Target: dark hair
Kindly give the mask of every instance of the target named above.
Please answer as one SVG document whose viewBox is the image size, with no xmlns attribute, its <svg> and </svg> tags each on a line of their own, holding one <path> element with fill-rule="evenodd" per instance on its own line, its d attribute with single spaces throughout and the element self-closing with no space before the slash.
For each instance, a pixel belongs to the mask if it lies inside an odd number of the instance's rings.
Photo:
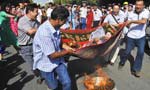
<svg viewBox="0 0 150 90">
<path fill-rule="evenodd" d="M 136 2 L 143 1 L 143 4 L 145 4 L 144 0 L 136 0 Z"/>
<path fill-rule="evenodd" d="M 143 1 L 145 0 L 135 0 L 137 1 L 134 3 L 141 2 L 142 1 L 144 6 L 146 3 Z"/>
<path fill-rule="evenodd" d="M 51 2 L 48 3 L 48 4 L 53 6 L 54 4 Z"/>
<path fill-rule="evenodd" d="M 129 7 L 130 5 L 133 9 L 133 4 L 129 4 Z"/>
<path fill-rule="evenodd" d="M 26 10 L 26 15 L 27 13 L 28 15 L 29 11 L 34 11 L 35 8 L 38 8 L 38 5 L 33 3 L 34 4 L 31 4 L 27 5 Z"/>
<path fill-rule="evenodd" d="M 9 3 L 7 4 L 1 4 L 1 11 L 6 11 L 6 7 L 9 7 L 10 9 L 11 4 Z"/>
<path fill-rule="evenodd" d="M 55 8 L 54 9 L 51 14 L 51 19 L 55 20 L 58 19 L 63 20 L 67 19 L 69 15 L 69 11 L 64 7 L 63 6 L 59 6 Z"/>
<path fill-rule="evenodd" d="M 144 0 L 135 0 L 138 1 L 143 1 L 144 3 Z"/>
<path fill-rule="evenodd" d="M 113 6 L 114 9 L 114 6 L 118 6 L 120 9 L 120 5 L 116 3 L 114 3 Z"/>
</svg>

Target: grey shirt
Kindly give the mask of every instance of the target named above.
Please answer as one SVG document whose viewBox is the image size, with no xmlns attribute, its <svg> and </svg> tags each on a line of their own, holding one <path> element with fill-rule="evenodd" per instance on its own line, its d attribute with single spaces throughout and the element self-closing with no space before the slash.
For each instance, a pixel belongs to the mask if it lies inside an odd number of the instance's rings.
<svg viewBox="0 0 150 90">
<path fill-rule="evenodd" d="M 18 26 L 18 44 L 21 45 L 27 45 L 32 44 L 33 40 L 33 36 L 27 34 L 27 31 L 33 28 L 38 28 L 40 24 L 37 20 L 30 20 L 26 15 L 24 16 L 19 19 Z"/>
</svg>

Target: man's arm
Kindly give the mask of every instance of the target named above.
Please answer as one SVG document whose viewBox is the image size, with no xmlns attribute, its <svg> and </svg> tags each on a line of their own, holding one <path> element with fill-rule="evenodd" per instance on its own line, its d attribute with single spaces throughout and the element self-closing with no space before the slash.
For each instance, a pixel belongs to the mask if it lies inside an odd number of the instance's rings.
<svg viewBox="0 0 150 90">
<path fill-rule="evenodd" d="M 54 59 L 62 57 L 66 55 L 67 54 L 72 54 L 74 52 L 72 51 L 76 51 L 74 49 L 69 46 L 65 44 L 64 45 L 63 43 L 62 48 L 65 49 L 59 52 L 55 52 L 48 56 L 52 59 Z"/>
<path fill-rule="evenodd" d="M 111 24 L 111 26 L 116 27 L 120 26 L 118 25 L 120 24 Z"/>
<path fill-rule="evenodd" d="M 37 28 L 32 27 L 29 22 L 23 19 L 20 19 L 18 23 L 18 26 L 19 30 L 26 32 L 28 35 L 32 36 L 36 33 L 37 29 Z"/>
<path fill-rule="evenodd" d="M 35 34 L 37 30 L 36 28 L 32 28 L 32 29 L 27 30 L 27 34 L 31 36 Z"/>
<path fill-rule="evenodd" d="M 7 17 L 13 17 L 11 18 L 16 17 L 7 13 Z"/>
<path fill-rule="evenodd" d="M 54 49 L 56 48 L 52 39 L 47 35 L 43 36 L 44 35 L 40 36 L 40 44 L 41 42 L 40 46 L 44 54 L 50 58 L 50 59 L 54 60 L 61 57 L 66 56 L 64 55 L 73 53 L 74 50 L 72 48 L 65 44 L 62 45 L 62 48 L 65 50 L 57 51 Z"/>
<path fill-rule="evenodd" d="M 136 24 L 146 24 L 147 23 L 147 19 L 145 18 L 141 19 L 143 20 L 133 20 L 129 21 L 131 20 L 127 21 L 127 25 L 129 25 L 133 23 Z"/>
<path fill-rule="evenodd" d="M 59 52 L 55 52 L 47 56 L 50 57 L 48 58 L 55 59 L 65 56 L 65 55 L 70 53 L 72 51 L 63 50 Z"/>
</svg>

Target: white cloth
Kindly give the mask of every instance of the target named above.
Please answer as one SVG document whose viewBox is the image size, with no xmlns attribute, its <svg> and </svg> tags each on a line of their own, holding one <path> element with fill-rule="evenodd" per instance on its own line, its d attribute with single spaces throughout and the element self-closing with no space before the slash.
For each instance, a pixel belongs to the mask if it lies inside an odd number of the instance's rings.
<svg viewBox="0 0 150 90">
<path fill-rule="evenodd" d="M 80 18 L 86 18 L 87 14 L 87 8 L 85 7 L 81 7 L 80 10 Z"/>
<path fill-rule="evenodd" d="M 41 9 L 38 9 L 37 21 L 41 23 L 42 19 L 42 13 Z"/>
<path fill-rule="evenodd" d="M 95 38 L 100 38 L 104 36 L 105 36 L 105 32 L 103 28 L 101 26 L 99 29 L 98 27 L 96 31 L 95 29 L 95 31 L 91 33 L 89 40 L 89 41 Z"/>
<path fill-rule="evenodd" d="M 94 21 L 100 21 L 102 16 L 102 12 L 98 9 L 94 10 L 92 10 L 93 12 Z"/>
<path fill-rule="evenodd" d="M 51 16 L 51 14 L 53 10 L 52 8 L 48 8 L 46 12 L 48 18 L 52 17 Z"/>
<path fill-rule="evenodd" d="M 132 23 L 129 28 L 129 31 L 127 36 L 134 39 L 138 39 L 144 37 L 145 35 L 146 23 L 144 24 L 138 24 Z M 142 20 L 144 18 L 148 19 L 149 15 L 149 11 L 145 9 L 139 14 L 138 14 L 134 12 L 130 13 L 128 17 L 128 20 Z"/>
<path fill-rule="evenodd" d="M 121 9 L 119 12 L 119 16 L 122 16 L 122 18 L 126 19 L 127 15 L 127 12 L 123 12 Z"/>
<path fill-rule="evenodd" d="M 69 22 L 66 22 L 65 24 L 60 27 L 60 29 L 66 29 L 70 28 L 70 26 Z"/>
</svg>

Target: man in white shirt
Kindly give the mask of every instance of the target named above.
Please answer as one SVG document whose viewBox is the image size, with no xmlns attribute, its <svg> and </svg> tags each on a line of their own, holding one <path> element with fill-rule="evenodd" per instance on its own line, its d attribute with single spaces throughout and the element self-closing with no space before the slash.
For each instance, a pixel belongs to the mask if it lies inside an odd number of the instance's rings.
<svg viewBox="0 0 150 90">
<path fill-rule="evenodd" d="M 104 21 L 104 23 L 107 23 L 112 25 L 113 26 L 117 26 L 120 24 L 118 23 L 123 23 L 124 21 L 124 20 L 123 16 L 118 13 L 120 13 L 120 9 L 119 5 L 115 5 L 114 4 L 112 13 L 107 15 Z M 112 51 L 111 54 L 113 54 L 113 56 L 110 61 L 110 64 L 114 64 L 114 63 L 117 58 L 119 52 L 119 48 L 120 49 L 118 45 L 115 46 L 118 46 L 114 49 L 115 51 L 116 52 Z M 119 44 L 119 43 L 118 42 L 118 44 Z"/>
<path fill-rule="evenodd" d="M 94 21 L 93 22 L 93 27 L 97 27 L 100 23 L 101 18 L 102 16 L 102 12 L 98 9 L 97 5 L 94 5 L 93 10 Z"/>
<path fill-rule="evenodd" d="M 40 8 L 40 5 L 38 9 L 37 21 L 41 23 L 42 21 L 42 12 Z"/>
<path fill-rule="evenodd" d="M 52 17 L 51 16 L 51 12 L 53 11 L 53 5 L 54 7 L 53 3 L 50 2 L 49 5 L 49 7 L 46 12 L 48 18 Z"/>
<path fill-rule="evenodd" d="M 114 5 L 113 8 L 112 14 L 108 14 L 105 19 L 104 22 L 104 23 L 108 23 L 112 25 L 116 26 L 120 23 L 123 23 L 124 22 L 124 18 L 121 17 L 124 17 L 119 14 L 120 10 L 120 7 L 118 5 Z"/>
<path fill-rule="evenodd" d="M 85 29 L 86 27 L 86 22 L 87 10 L 86 4 L 87 3 L 83 2 L 83 7 L 80 8 L 80 19 L 81 25 L 81 29 Z"/>
<path fill-rule="evenodd" d="M 137 47 L 137 54 L 134 61 L 133 60 L 133 65 L 131 67 L 131 74 L 137 77 L 140 77 L 140 73 L 142 66 L 142 62 L 144 55 L 145 39 L 145 33 L 146 25 L 149 13 L 145 8 L 144 10 L 144 1 L 142 0 L 137 0 L 136 3 L 135 7 L 135 11 L 134 11 L 129 15 L 127 25 L 129 26 L 129 30 L 127 34 L 127 38 L 126 47 L 125 51 L 123 55 L 121 55 L 121 60 L 119 64 L 119 68 L 122 68 L 124 65 L 133 48 L 136 47 Z"/>
</svg>

